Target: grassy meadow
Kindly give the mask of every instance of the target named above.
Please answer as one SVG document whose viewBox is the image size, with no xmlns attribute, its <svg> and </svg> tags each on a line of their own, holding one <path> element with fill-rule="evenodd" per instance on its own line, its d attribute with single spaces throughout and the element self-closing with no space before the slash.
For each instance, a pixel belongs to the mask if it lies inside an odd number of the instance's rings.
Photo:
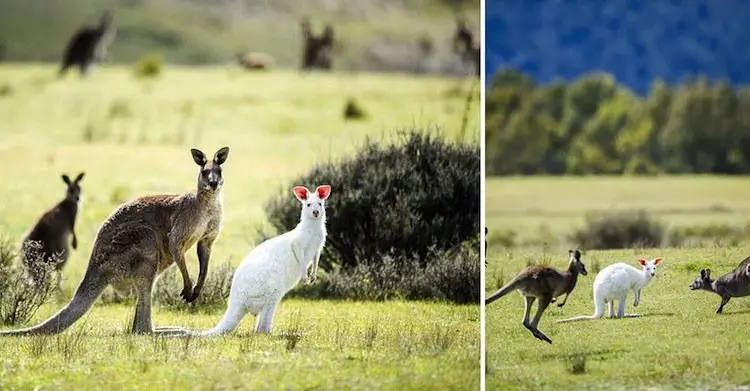
<svg viewBox="0 0 750 391">
<path fill-rule="evenodd" d="M 136 79 L 130 67 L 98 67 L 87 81 L 74 76 L 56 81 L 54 65 L 4 65 L 0 67 L 0 161 L 5 179 L 0 185 L 0 231 L 18 244 L 42 212 L 63 198 L 65 189 L 59 174 L 87 172 L 82 182 L 84 202 L 76 226 L 80 248 L 73 252 L 66 269 L 63 296 L 44 305 L 29 324 L 35 324 L 59 309 L 69 298 L 83 274 L 97 228 L 120 203 L 145 194 L 186 192 L 195 189 L 197 170 L 188 150 L 195 146 L 210 155 L 225 144 L 232 149 L 224 166 L 224 230 L 214 246 L 210 268 L 227 261 L 235 266 L 255 244 L 259 230 L 268 230 L 264 208 L 269 196 L 286 192 L 293 178 L 310 170 L 316 163 L 351 155 L 367 137 L 385 141 L 397 136 L 398 129 L 439 127 L 448 139 L 479 142 L 478 91 L 476 87 L 465 133 L 461 131 L 466 102 L 473 79 L 453 79 L 371 74 L 303 74 L 281 70 L 254 74 L 224 67 L 186 68 L 167 66 L 161 76 L 153 80 Z M 370 303 L 290 300 L 282 302 L 276 317 L 273 336 L 252 337 L 253 317 L 247 317 L 235 335 L 211 341 L 167 341 L 147 336 L 131 337 L 127 333 L 134 306 L 97 303 L 90 313 L 59 337 L 0 340 L 0 389 L 78 389 L 82 388 L 153 389 L 228 389 L 233 388 L 268 389 L 408 389 L 440 384 L 455 389 L 479 388 L 479 307 L 434 303 L 400 302 Z M 194 313 L 154 307 L 153 324 L 208 328 L 219 321 L 225 308 Z M 364 120 L 344 121 L 343 110 L 348 97 L 355 99 L 368 115 Z M 197 258 L 192 248 L 187 255 L 191 276 L 197 276 Z"/>
<path fill-rule="evenodd" d="M 486 186 L 486 220 L 490 239 L 513 232 L 519 243 L 564 242 L 572 231 L 585 223 L 587 214 L 595 214 L 620 211 L 644 210 L 670 228 L 694 228 L 727 227 L 741 229 L 750 225 L 750 181 L 743 177 L 699 176 L 613 177 L 513 177 L 488 179 Z"/>
<path fill-rule="evenodd" d="M 549 306 L 538 327 L 554 341 L 552 345 L 537 340 L 522 325 L 524 302 L 519 294 L 513 293 L 486 307 L 487 390 L 536 389 L 575 390 L 592 389 L 733 389 L 750 384 L 750 376 L 745 369 L 750 361 L 750 345 L 747 341 L 746 325 L 750 322 L 750 298 L 732 298 L 721 315 L 714 314 L 721 298 L 713 293 L 687 289 L 703 267 L 711 267 L 713 279 L 730 271 L 750 254 L 750 245 L 745 241 L 730 244 L 716 240 L 674 248 L 634 249 L 595 251 L 584 249 L 582 259 L 590 274 L 579 277 L 578 284 L 564 308 Z M 745 227 L 750 221 L 750 189 L 746 178 L 684 176 L 647 178 L 495 178 L 488 180 L 486 197 L 489 244 L 486 274 L 486 293 L 490 295 L 530 262 L 539 262 L 565 269 L 568 249 L 567 234 L 584 223 L 584 214 L 618 210 L 644 209 L 671 227 L 684 228 L 714 226 Z M 640 305 L 634 309 L 630 292 L 625 313 L 639 313 L 643 317 L 618 320 L 607 319 L 560 324 L 556 320 L 593 313 L 592 285 L 598 271 L 611 263 L 626 262 L 638 267 L 637 258 L 652 258 L 663 257 L 652 284 L 642 291 Z M 501 244 L 499 231 L 516 229 L 518 244 L 511 248 Z M 546 246 L 538 243 L 540 234 L 548 239 Z"/>
</svg>

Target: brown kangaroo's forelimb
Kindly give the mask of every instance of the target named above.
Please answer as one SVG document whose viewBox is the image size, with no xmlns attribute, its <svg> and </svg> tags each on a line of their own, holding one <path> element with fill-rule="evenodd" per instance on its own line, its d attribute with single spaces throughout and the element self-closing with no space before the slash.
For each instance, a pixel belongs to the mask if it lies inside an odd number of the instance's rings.
<svg viewBox="0 0 750 391">
<path fill-rule="evenodd" d="M 213 242 L 214 242 L 215 238 L 203 238 L 197 244 L 197 254 L 199 262 L 199 275 L 190 300 L 191 302 L 197 299 L 202 289 L 207 275 L 210 256 Z"/>
</svg>

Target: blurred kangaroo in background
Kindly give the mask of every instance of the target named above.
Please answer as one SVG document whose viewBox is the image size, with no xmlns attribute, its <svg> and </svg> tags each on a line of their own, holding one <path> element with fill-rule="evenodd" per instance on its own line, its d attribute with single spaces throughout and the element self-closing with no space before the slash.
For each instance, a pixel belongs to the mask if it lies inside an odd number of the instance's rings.
<svg viewBox="0 0 750 391">
<path fill-rule="evenodd" d="M 72 235 L 71 247 L 77 250 L 78 242 L 75 230 L 76 218 L 80 207 L 81 195 L 80 182 L 86 173 L 82 172 L 72 181 L 65 173 L 61 176 L 66 185 L 66 193 L 65 198 L 41 216 L 28 235 L 24 239 L 22 244 L 23 260 L 27 270 L 38 284 L 43 276 L 39 274 L 45 269 L 39 267 L 35 262 L 54 263 L 54 269 L 59 272 L 64 268 L 70 255 L 69 240 Z"/>
<path fill-rule="evenodd" d="M 137 295 L 136 309 L 131 331 L 135 334 L 148 333 L 175 333 L 184 329 L 177 327 L 152 328 L 151 315 L 151 298 L 152 288 L 157 277 L 173 264 L 177 264 L 182 275 L 184 285 L 181 295 L 185 301 L 191 302 L 197 299 L 204 284 L 212 247 L 221 230 L 223 215 L 222 190 L 223 186 L 222 167 L 228 156 L 229 148 L 225 147 L 218 150 L 209 162 L 204 153 L 196 149 L 191 150 L 193 160 L 200 168 L 197 180 L 197 190 L 181 195 L 153 195 L 141 197 L 125 203 L 116 209 L 104 222 L 97 233 L 86 272 L 71 301 L 60 311 L 39 325 L 30 328 L 0 332 L 0 336 L 55 334 L 65 330 L 86 313 L 109 284 L 119 290 L 134 285 Z M 185 252 L 196 243 L 199 263 L 199 277 L 194 289 L 185 262 Z"/>
<path fill-rule="evenodd" d="M 453 51 L 461 56 L 462 60 L 465 64 L 474 62 L 475 70 L 477 76 L 481 76 L 481 43 L 475 36 L 472 30 L 468 26 L 465 20 L 459 18 L 456 22 L 456 31 L 453 38 Z"/>
<path fill-rule="evenodd" d="M 332 53 L 334 42 L 334 31 L 332 25 L 326 25 L 321 36 L 317 36 L 312 33 L 310 22 L 308 18 L 304 18 L 301 22 L 301 27 L 304 39 L 302 61 L 302 70 L 317 69 L 330 70 L 332 67 Z"/>
<path fill-rule="evenodd" d="M 69 68 L 73 66 L 77 66 L 82 77 L 87 76 L 90 68 L 94 61 L 102 61 L 106 56 L 107 48 L 114 39 L 115 31 L 114 27 L 112 26 L 113 16 L 110 11 L 104 11 L 100 18 L 99 26 L 86 26 L 78 29 L 70 39 L 65 49 L 61 66 L 59 73 L 60 77 L 64 76 Z"/>
</svg>

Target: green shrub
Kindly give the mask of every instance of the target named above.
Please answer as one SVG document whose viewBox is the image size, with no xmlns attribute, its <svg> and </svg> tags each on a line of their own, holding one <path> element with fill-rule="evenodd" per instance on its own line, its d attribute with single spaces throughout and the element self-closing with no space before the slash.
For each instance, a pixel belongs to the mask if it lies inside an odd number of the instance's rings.
<svg viewBox="0 0 750 391">
<path fill-rule="evenodd" d="M 136 77 L 141 78 L 153 78 L 157 77 L 161 74 L 163 67 L 164 59 L 160 54 L 154 53 L 149 53 L 139 59 L 135 66 L 135 73 Z"/>
<path fill-rule="evenodd" d="M 589 249 L 619 249 L 636 247 L 649 248 L 658 247 L 665 243 L 666 231 L 662 223 L 654 219 L 646 211 L 625 211 L 599 216 L 591 215 L 587 216 L 585 226 L 574 233 L 571 238 L 579 246 Z"/>
<path fill-rule="evenodd" d="M 422 266 L 414 259 L 398 260 L 389 256 L 385 256 L 381 265 L 361 264 L 350 270 L 335 272 L 324 277 L 321 286 L 323 295 L 331 298 L 369 300 L 405 299 L 410 300 L 442 300 L 462 304 L 480 302 L 480 260 L 479 243 L 478 239 L 452 250 L 435 252 L 426 266 Z"/>
<path fill-rule="evenodd" d="M 59 274 L 55 272 L 54 263 L 44 262 L 41 251 L 32 251 L 42 247 L 33 242 L 29 244 L 30 249 L 28 259 L 24 260 L 20 252 L 16 251 L 12 243 L 6 238 L 0 238 L 0 323 L 7 325 L 23 324 L 29 321 L 40 307 L 50 298 L 58 286 Z"/>
<path fill-rule="evenodd" d="M 416 271 L 429 271 L 439 274 L 449 266 L 438 266 L 444 255 L 456 250 L 467 240 L 478 240 L 480 229 L 480 152 L 478 146 L 446 142 L 443 138 L 422 131 L 401 132 L 397 142 L 381 145 L 368 140 L 354 157 L 318 165 L 288 186 L 303 185 L 311 188 L 324 183 L 332 185 L 332 194 L 327 203 L 327 243 L 321 258 L 321 268 L 330 274 L 330 287 L 322 295 L 368 299 L 382 299 L 396 291 L 404 274 Z M 269 200 L 267 207 L 269 221 L 279 233 L 293 229 L 299 219 L 299 205 L 286 188 L 281 194 Z M 380 294 L 366 294 L 340 286 L 341 278 L 375 278 L 374 284 L 385 291 Z M 433 294 L 434 298 L 447 298 L 456 296 L 445 292 Z M 470 267 L 464 263 L 455 267 Z M 477 262 L 479 245 L 477 241 Z"/>
<path fill-rule="evenodd" d="M 176 267 L 171 268 L 164 273 L 158 280 L 153 291 L 153 299 L 156 304 L 171 310 L 187 310 L 193 312 L 197 310 L 210 310 L 218 307 L 225 308 L 226 304 L 229 295 L 234 269 L 227 261 L 223 264 L 210 268 L 200 295 L 196 301 L 188 304 L 184 302 L 180 296 L 183 286 L 183 281 L 181 275 Z"/>
</svg>

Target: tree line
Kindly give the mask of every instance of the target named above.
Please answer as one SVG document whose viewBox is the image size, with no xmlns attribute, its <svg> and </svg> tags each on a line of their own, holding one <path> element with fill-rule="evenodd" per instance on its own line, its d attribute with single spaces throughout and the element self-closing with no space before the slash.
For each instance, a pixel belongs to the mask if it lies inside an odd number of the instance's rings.
<svg viewBox="0 0 750 391">
<path fill-rule="evenodd" d="M 702 77 L 691 78 L 679 85 L 670 86 L 658 80 L 653 82 L 647 97 L 639 97 L 616 83 L 610 75 L 594 72 L 566 85 L 560 81 L 540 86 L 528 75 L 513 69 L 505 69 L 496 73 L 486 91 L 486 139 L 487 171 L 489 175 L 523 175 L 546 174 L 554 175 L 691 173 L 750 174 L 750 87 L 734 87 L 725 82 L 712 84 Z"/>
</svg>

